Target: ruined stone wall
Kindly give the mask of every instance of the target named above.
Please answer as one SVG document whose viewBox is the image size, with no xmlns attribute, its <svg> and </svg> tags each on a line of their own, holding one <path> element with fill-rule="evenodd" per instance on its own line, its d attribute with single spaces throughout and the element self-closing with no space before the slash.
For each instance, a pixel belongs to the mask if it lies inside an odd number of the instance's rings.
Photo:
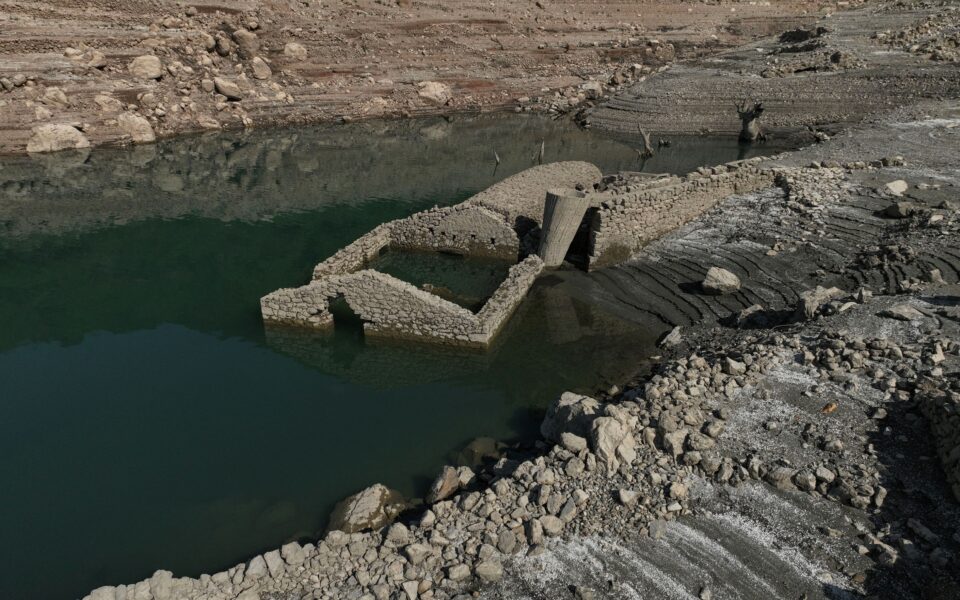
<svg viewBox="0 0 960 600">
<path fill-rule="evenodd" d="M 329 329 L 334 324 L 328 301 L 341 295 L 364 323 L 365 334 L 404 339 L 425 339 L 432 342 L 462 346 L 486 347 L 523 299 L 544 264 L 538 257 L 531 257 L 511 268 L 506 279 L 478 314 L 391 276 L 372 270 L 362 270 L 347 274 L 325 276 L 299 288 L 287 288 L 275 291 L 261 299 L 261 311 L 265 322 L 318 329 Z"/>
<path fill-rule="evenodd" d="M 314 280 L 330 275 L 351 273 L 365 268 L 370 260 L 377 257 L 383 249 L 388 247 L 391 242 L 391 230 L 395 221 L 382 224 L 343 248 L 327 259 L 315 266 L 313 273 Z"/>
<path fill-rule="evenodd" d="M 505 280 L 483 306 L 478 314 L 483 330 L 488 340 L 492 340 L 526 296 L 528 291 L 537 277 L 544 268 L 544 263 L 539 257 L 534 255 L 511 267 Z"/>
<path fill-rule="evenodd" d="M 614 264 L 626 260 L 635 252 L 650 242 L 685 224 L 729 195 L 751 192 L 773 184 L 773 172 L 759 168 L 760 159 L 750 159 L 708 169 L 703 168 L 678 181 L 655 181 L 629 193 L 600 195 L 592 202 L 600 208 L 595 212 L 591 226 L 591 250 L 588 264 L 591 269 Z"/>
<path fill-rule="evenodd" d="M 960 401 L 940 391 L 921 399 L 920 407 L 930 426 L 946 477 L 955 497 L 960 501 Z"/>
<path fill-rule="evenodd" d="M 465 255 L 503 259 L 513 262 L 517 260 L 519 253 L 519 239 L 516 233 L 501 215 L 480 206 L 467 206 L 462 204 L 452 207 L 436 208 L 418 213 L 408 218 L 395 221 L 391 224 L 391 245 L 397 248 L 449 252 Z"/>
</svg>

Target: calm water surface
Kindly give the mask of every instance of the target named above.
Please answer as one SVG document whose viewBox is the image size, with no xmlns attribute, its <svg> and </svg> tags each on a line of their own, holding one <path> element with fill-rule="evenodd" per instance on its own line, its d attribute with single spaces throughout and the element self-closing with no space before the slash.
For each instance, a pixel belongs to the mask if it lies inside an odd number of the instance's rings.
<svg viewBox="0 0 960 600">
<path fill-rule="evenodd" d="M 313 265 L 377 224 L 436 205 L 452 204 L 525 167 L 544 140 L 547 161 L 587 159 L 609 172 L 619 169 L 679 172 L 744 156 L 734 140 L 679 140 L 642 166 L 632 145 L 540 118 L 500 117 L 449 122 L 441 120 L 196 138 L 132 149 L 0 161 L 0 537 L 0 599 L 73 599 L 100 585 L 135 582 L 164 567 L 179 576 L 218 571 L 289 540 L 316 538 L 334 502 L 376 481 L 413 496 L 422 494 L 433 473 L 478 435 L 510 440 L 535 433 L 545 403 L 566 388 L 591 392 L 633 374 L 659 332 L 625 321 L 559 292 L 555 276 L 543 276 L 489 354 L 366 343 L 358 329 L 346 326 L 329 335 L 262 328 L 257 299 L 276 288 L 306 283 Z M 391 267 L 426 282 L 443 269 L 387 256 Z M 489 265 L 477 267 L 481 277 L 500 277 Z M 485 293 L 470 285 L 454 291 L 466 296 Z"/>
</svg>

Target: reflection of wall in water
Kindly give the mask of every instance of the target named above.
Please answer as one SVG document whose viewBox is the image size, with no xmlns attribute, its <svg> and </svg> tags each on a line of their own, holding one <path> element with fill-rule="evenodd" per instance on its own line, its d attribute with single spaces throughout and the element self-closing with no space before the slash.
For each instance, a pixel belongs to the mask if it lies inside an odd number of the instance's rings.
<svg viewBox="0 0 960 600">
<path fill-rule="evenodd" d="M 637 358 L 652 353 L 657 333 L 640 324 L 626 321 L 592 305 L 570 297 L 563 288 L 540 279 L 534 286 L 526 299 L 487 352 L 451 347 L 438 348 L 428 345 L 368 340 L 362 341 L 337 333 L 327 333 L 280 326 L 265 327 L 267 345 L 277 351 L 291 356 L 311 367 L 354 383 L 385 388 L 466 378 L 512 381 L 514 387 L 523 389 L 523 393 L 505 390 L 523 403 L 536 396 L 545 404 L 555 394 L 585 379 L 594 379 L 594 388 L 576 390 L 588 392 L 627 380 L 646 366 Z"/>
</svg>

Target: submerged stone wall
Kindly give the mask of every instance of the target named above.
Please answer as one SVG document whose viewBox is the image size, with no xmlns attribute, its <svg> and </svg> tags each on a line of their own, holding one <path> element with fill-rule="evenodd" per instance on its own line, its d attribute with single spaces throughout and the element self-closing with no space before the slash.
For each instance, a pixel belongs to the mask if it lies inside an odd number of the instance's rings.
<svg viewBox="0 0 960 600">
<path fill-rule="evenodd" d="M 689 222 L 727 196 L 750 192 L 773 185 L 774 176 L 772 171 L 761 169 L 759 164 L 762 159 L 750 159 L 708 169 L 702 168 L 682 179 L 655 180 L 627 194 L 597 194 L 592 203 L 598 207 L 592 218 L 589 269 L 621 263 L 650 242 Z"/>
<path fill-rule="evenodd" d="M 511 268 L 504 282 L 476 315 L 469 310 L 389 275 L 367 269 L 345 274 L 328 276 L 313 281 L 303 287 L 277 290 L 261 299 L 261 310 L 265 323 L 329 330 L 335 323 L 329 308 L 330 300 L 342 296 L 350 307 L 364 321 L 364 334 L 406 339 L 427 339 L 433 342 L 462 346 L 487 347 L 525 296 L 544 265 L 538 257 L 530 257 Z"/>
</svg>

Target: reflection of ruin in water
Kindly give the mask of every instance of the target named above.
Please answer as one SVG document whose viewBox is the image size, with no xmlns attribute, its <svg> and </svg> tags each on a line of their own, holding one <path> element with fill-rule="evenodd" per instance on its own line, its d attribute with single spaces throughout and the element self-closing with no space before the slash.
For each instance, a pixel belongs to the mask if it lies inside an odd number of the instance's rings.
<svg viewBox="0 0 960 600">
<path fill-rule="evenodd" d="M 485 351 L 474 349 L 401 342 L 378 338 L 366 338 L 347 327 L 327 332 L 284 326 L 266 326 L 266 345 L 312 367 L 361 385 L 385 388 L 454 380 L 487 372 L 491 378 L 519 377 L 536 386 L 536 375 L 550 373 L 553 379 L 570 379 L 574 388 L 576 378 L 566 374 L 576 370 L 594 374 L 594 381 L 610 383 L 623 382 L 644 366 L 635 361 L 624 361 L 625 356 L 649 353 L 659 331 L 615 316 L 599 307 L 574 298 L 559 286 L 557 278 L 546 276 L 538 280 L 521 306 L 491 347 Z M 587 390 L 593 393 L 599 385 Z"/>
</svg>

